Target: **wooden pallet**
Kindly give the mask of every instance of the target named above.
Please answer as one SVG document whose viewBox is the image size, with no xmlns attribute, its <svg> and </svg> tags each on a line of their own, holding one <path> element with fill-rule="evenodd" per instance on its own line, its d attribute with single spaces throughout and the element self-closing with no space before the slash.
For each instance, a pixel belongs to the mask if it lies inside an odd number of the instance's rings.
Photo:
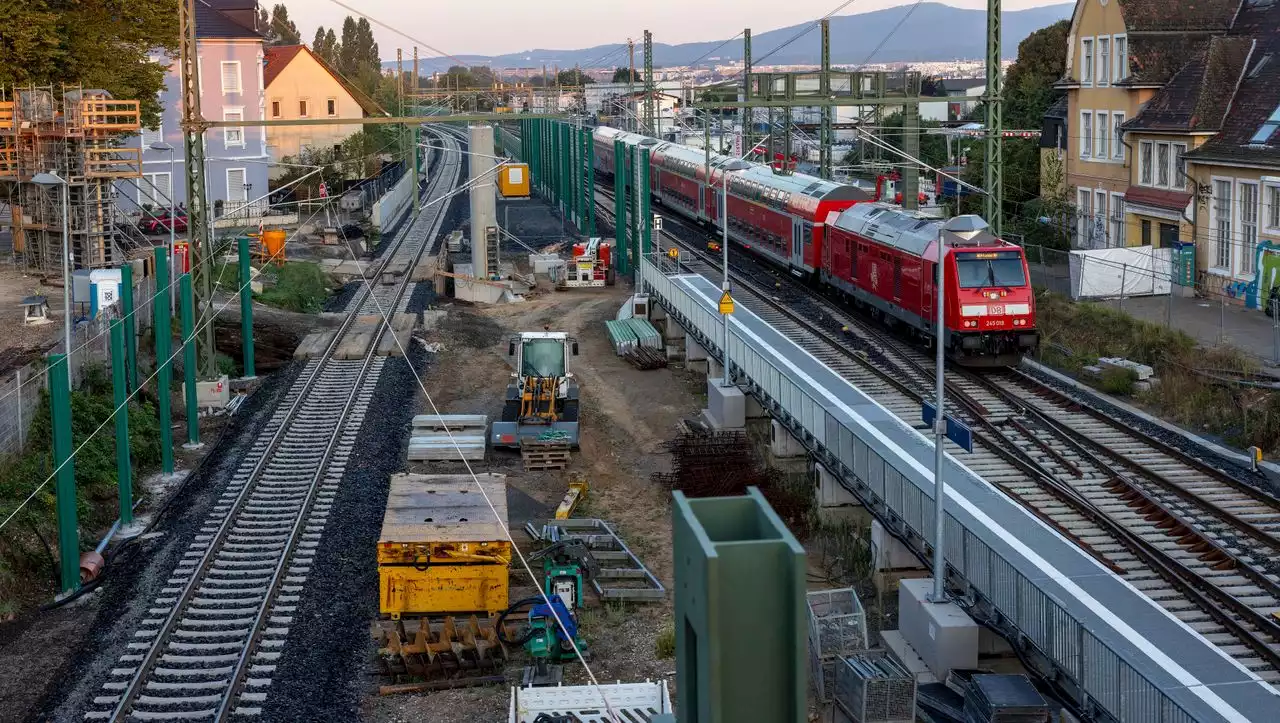
<svg viewBox="0 0 1280 723">
<path fill-rule="evenodd" d="M 571 455 L 571 449 L 569 445 L 564 443 L 549 444 L 545 443 L 525 442 L 521 448 L 525 471 L 563 470 L 567 468 Z"/>
</svg>

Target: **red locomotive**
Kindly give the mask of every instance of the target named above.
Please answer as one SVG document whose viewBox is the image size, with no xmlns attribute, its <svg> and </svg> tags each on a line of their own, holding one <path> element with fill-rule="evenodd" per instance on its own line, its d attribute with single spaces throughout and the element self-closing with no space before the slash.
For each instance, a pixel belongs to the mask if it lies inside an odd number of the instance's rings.
<svg viewBox="0 0 1280 723">
<path fill-rule="evenodd" d="M 725 173 L 729 175 L 729 237 L 745 249 L 807 281 L 833 290 L 891 324 L 902 325 L 932 339 L 936 320 L 934 279 L 941 221 L 878 201 L 886 179 L 878 181 L 876 193 L 802 174 L 775 174 L 770 167 L 712 153 L 709 169 L 705 151 L 601 126 L 594 132 L 596 171 L 613 176 L 615 139 L 650 155 L 650 193 L 672 212 L 706 225 L 723 228 L 722 198 Z M 959 237 L 951 235 L 947 259 L 946 324 L 949 356 L 966 366 L 1003 366 L 1016 364 L 1038 345 L 1034 301 L 1022 249 L 978 229 Z"/>
</svg>

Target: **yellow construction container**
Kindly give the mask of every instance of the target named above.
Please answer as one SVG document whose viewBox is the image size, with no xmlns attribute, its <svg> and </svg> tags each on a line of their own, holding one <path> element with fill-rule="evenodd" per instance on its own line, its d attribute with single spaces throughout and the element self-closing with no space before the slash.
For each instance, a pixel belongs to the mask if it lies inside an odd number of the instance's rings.
<svg viewBox="0 0 1280 723">
<path fill-rule="evenodd" d="M 499 191 L 505 198 L 527 198 L 530 194 L 530 179 L 528 165 L 523 163 L 508 163 L 501 166 L 498 173 L 498 183 Z"/>
<path fill-rule="evenodd" d="M 503 475 L 479 475 L 483 496 L 470 475 L 433 475 L 401 474 L 392 477 L 377 556 L 378 562 L 381 612 L 395 620 L 405 615 L 422 616 L 472 613 L 494 615 L 508 608 L 508 567 L 512 555 L 511 544 L 504 530 L 507 523 L 506 488 Z"/>
</svg>

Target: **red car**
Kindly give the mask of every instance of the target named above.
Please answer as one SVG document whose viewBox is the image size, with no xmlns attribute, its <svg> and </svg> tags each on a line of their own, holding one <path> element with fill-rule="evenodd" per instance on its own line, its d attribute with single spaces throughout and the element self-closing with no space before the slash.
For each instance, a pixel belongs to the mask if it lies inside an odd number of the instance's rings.
<svg viewBox="0 0 1280 723">
<path fill-rule="evenodd" d="M 186 214 L 181 212 L 171 217 L 167 210 L 155 216 L 150 216 L 144 219 L 143 228 L 147 234 L 156 235 L 169 233 L 171 224 L 175 232 L 186 232 L 188 228 L 188 220 Z"/>
</svg>

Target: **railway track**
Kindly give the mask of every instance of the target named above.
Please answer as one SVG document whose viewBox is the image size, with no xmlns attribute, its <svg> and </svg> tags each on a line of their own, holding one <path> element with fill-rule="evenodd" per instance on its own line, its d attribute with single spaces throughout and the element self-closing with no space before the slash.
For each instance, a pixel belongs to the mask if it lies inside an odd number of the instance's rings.
<svg viewBox="0 0 1280 723">
<path fill-rule="evenodd" d="M 347 303 L 347 316 L 324 355 L 308 361 L 232 478 L 137 630 L 83 719 L 94 721 L 221 721 L 259 716 L 317 553 L 322 533 L 386 359 L 375 354 L 387 326 L 381 324 L 363 359 L 334 359 L 334 353 L 360 315 L 402 310 L 408 302 L 411 274 L 406 271 L 394 285 L 368 284 Z M 448 202 L 428 206 L 384 255 L 371 280 L 392 264 L 405 263 L 410 270 L 432 243 L 448 211 Z M 461 167 L 460 153 L 439 152 L 428 196 L 439 199 L 456 187 Z M 447 148 L 458 149 L 457 137 L 446 132 L 440 136 Z"/>
<path fill-rule="evenodd" d="M 965 420 L 976 432 L 972 453 L 949 444 L 949 452 L 970 469 L 1022 503 L 1025 507 L 1267 682 L 1280 686 L 1280 565 L 1280 500 L 1230 473 L 1110 417 L 1016 370 L 978 375 L 953 369 L 947 374 L 948 412 Z M 933 361 L 924 352 L 875 328 L 789 278 L 739 260 L 732 272 L 737 300 L 902 419 L 920 426 L 921 401 L 933 398 Z M 721 262 L 671 230 L 688 227 L 682 219 L 667 216 L 671 223 L 656 238 L 682 247 L 681 266 L 718 282 Z M 605 212 L 612 207 L 610 194 L 603 192 Z M 690 230 L 700 240 L 705 230 Z"/>
</svg>

